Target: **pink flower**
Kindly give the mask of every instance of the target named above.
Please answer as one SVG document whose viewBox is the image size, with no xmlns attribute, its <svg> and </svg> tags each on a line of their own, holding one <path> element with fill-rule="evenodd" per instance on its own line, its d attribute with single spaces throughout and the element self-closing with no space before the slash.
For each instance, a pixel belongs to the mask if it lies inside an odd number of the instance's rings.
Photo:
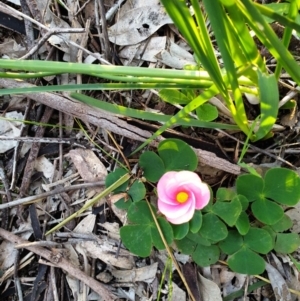
<svg viewBox="0 0 300 301">
<path fill-rule="evenodd" d="M 181 224 L 187 222 L 192 219 L 195 209 L 199 210 L 205 207 L 208 203 L 210 199 L 210 191 L 207 185 L 203 183 L 196 173 L 189 171 L 181 171 L 177 172 L 171 171 L 164 174 L 160 179 L 157 185 L 158 203 L 158 210 L 165 215 L 168 221 L 174 224 Z"/>
</svg>

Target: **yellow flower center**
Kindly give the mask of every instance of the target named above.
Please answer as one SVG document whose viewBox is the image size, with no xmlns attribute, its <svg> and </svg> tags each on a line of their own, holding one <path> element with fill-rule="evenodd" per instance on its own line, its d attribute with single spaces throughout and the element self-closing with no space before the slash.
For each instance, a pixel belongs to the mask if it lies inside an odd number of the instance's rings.
<svg viewBox="0 0 300 301">
<path fill-rule="evenodd" d="M 188 199 L 188 194 L 185 192 L 180 192 L 176 195 L 176 199 L 179 203 L 183 203 L 187 201 Z"/>
</svg>

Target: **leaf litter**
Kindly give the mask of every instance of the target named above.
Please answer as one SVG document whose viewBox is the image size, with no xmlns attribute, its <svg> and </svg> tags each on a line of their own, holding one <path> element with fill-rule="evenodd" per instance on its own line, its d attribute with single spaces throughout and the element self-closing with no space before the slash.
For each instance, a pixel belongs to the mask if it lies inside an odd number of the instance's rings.
<svg viewBox="0 0 300 301">
<path fill-rule="evenodd" d="M 44 240 L 47 247 L 58 258 L 54 273 L 51 268 L 41 279 L 50 287 L 53 282 L 58 284 L 66 279 L 73 298 L 79 300 L 101 300 L 102 298 L 68 273 L 60 273 L 59 257 L 64 256 L 75 266 L 107 285 L 114 295 L 127 300 L 155 300 L 161 283 L 162 300 L 186 300 L 186 292 L 176 277 L 176 273 L 170 272 L 164 280 L 163 272 L 167 264 L 167 258 L 162 256 L 163 252 L 155 251 L 149 259 L 138 258 L 122 247 L 119 240 L 119 229 L 121 224 L 126 224 L 126 212 L 118 211 L 114 204 L 118 196 L 114 195 L 108 200 L 104 199 L 78 219 L 76 224 L 66 226 L 61 236 L 57 234 Z M 124 65 L 140 66 L 145 63 L 163 65 L 173 68 L 182 69 L 186 64 L 195 65 L 195 60 L 185 42 L 175 35 L 171 20 L 166 14 L 158 1 L 132 1 L 127 1 L 119 8 L 123 1 L 118 1 L 118 7 L 111 1 L 105 1 L 107 12 L 113 9 L 107 17 L 110 22 L 108 33 L 109 41 L 118 49 L 117 53 Z M 62 142 L 55 148 L 43 143 L 41 152 L 45 153 L 37 157 L 33 167 L 35 171 L 31 179 L 30 193 L 38 195 L 60 185 L 66 187 L 78 183 L 90 183 L 104 181 L 110 167 L 106 162 L 111 160 L 100 150 L 95 148 L 81 132 L 76 141 L 82 148 L 71 148 Z M 57 194 L 39 200 L 35 205 L 38 222 L 34 221 L 34 215 L 28 215 L 17 220 L 21 212 L 26 211 L 26 207 L 11 208 L 8 216 L 13 226 L 9 229 L 28 241 L 33 241 L 34 225 L 43 230 L 47 222 L 50 227 L 70 214 L 69 207 L 78 207 L 103 189 L 98 183 L 94 188 L 83 188 L 61 195 Z M 1 293 L 5 301 L 18 294 L 12 283 L 12 279 L 17 280 L 16 274 L 24 277 L 22 284 L 28 298 L 36 296 L 31 288 L 40 274 L 42 263 L 38 263 L 33 254 L 22 252 L 18 261 L 16 245 L 12 241 L 2 240 L 0 248 Z M 196 274 L 194 284 L 189 280 L 190 285 L 194 285 L 202 299 L 206 301 L 217 300 L 237 292 L 244 293 L 235 300 L 249 300 L 244 290 L 256 282 L 255 277 L 249 277 L 248 282 L 245 276 L 230 272 L 223 266 L 217 265 Z M 50 28 L 84 28 L 86 24 L 84 10 L 74 1 L 67 1 L 62 5 L 67 12 L 64 16 L 58 14 L 49 5 L 49 1 L 34 1 L 38 12 L 45 19 L 40 21 Z M 298 271 L 287 259 L 281 266 L 267 264 L 267 271 L 273 290 L 264 292 L 258 287 L 251 294 L 271 300 L 297 300 L 288 290 L 288 283 L 298 275 Z M 49 43 L 63 55 L 63 60 L 73 61 L 77 59 L 78 51 L 71 42 L 80 43 L 83 34 L 60 33 L 50 36 Z M 0 119 L 0 135 L 12 138 L 20 136 L 20 122 L 11 121 L 11 117 L 22 120 L 25 116 L 13 107 L 4 116 L 10 120 Z M 11 58 L 19 58 L 24 55 L 23 43 L 19 43 L 21 36 L 16 39 L 7 36 L 0 44 L 1 54 Z M 95 141 L 115 158 L 119 158 L 114 145 L 105 145 L 102 141 L 108 141 L 107 137 L 97 133 L 97 129 L 91 125 L 87 125 L 91 136 L 95 136 Z M 12 158 L 12 151 L 18 143 L 12 140 L 0 142 L 0 153 L 5 155 L 4 161 Z M 97 50 L 96 43 L 90 34 L 88 44 L 82 47 L 93 49 L 91 53 L 85 52 L 82 58 L 90 62 L 95 59 Z M 298 123 L 297 114 L 291 112 L 282 117 L 281 124 L 294 128 Z M 287 213 L 294 222 L 293 230 L 299 234 L 299 208 L 288 208 Z M 41 287 L 40 296 L 46 299 L 64 292 L 63 286 L 51 290 Z M 193 260 L 187 255 L 177 254 L 176 258 L 184 266 Z M 26 160 L 26 149 L 23 155 L 16 159 L 16 163 L 19 168 L 18 173 L 22 173 L 22 161 Z M 212 184 L 216 183 L 217 171 L 206 171 L 202 170 L 209 177 Z M 50 137 L 57 137 L 62 134 L 54 127 L 45 132 Z M 43 45 L 37 52 L 44 59 L 50 49 Z M 39 120 L 39 108 L 34 108 L 30 119 Z M 53 116 L 52 121 L 63 125 L 61 116 Z M 141 95 L 133 96 L 143 102 L 147 100 Z M 58 246 L 47 246 L 46 242 L 56 242 Z M 91 11 L 95 13 L 94 3 L 90 1 Z M 260 162 L 258 166 L 278 163 Z M 75 22 L 74 15 L 78 14 L 82 17 Z M 71 79 L 62 77 L 62 81 L 66 83 Z M 277 264 L 284 260 L 280 255 Z M 19 6 L 19 1 L 9 1 Z M 69 125 L 75 124 L 72 117 Z M 2 212 L 1 221 L 6 217 Z M 51 82 L 54 78 L 44 78 Z M 97 19 L 92 13 L 89 17 Z M 68 133 L 75 136 L 73 130 Z M 108 97 L 116 98 L 111 93 Z M 283 267 L 287 265 L 293 270 Z M 60 181 L 64 178 L 69 180 Z"/>
</svg>

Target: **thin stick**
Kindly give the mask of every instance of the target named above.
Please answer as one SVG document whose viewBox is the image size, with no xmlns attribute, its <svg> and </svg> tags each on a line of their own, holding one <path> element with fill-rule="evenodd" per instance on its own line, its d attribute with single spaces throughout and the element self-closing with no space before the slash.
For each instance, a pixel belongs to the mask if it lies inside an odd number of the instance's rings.
<svg viewBox="0 0 300 301">
<path fill-rule="evenodd" d="M 63 256 L 59 257 L 51 251 L 44 248 L 35 246 L 36 247 L 25 247 L 30 251 L 46 259 L 56 266 L 64 270 L 68 273 L 74 278 L 79 279 L 92 289 L 98 294 L 106 301 L 112 301 L 117 298 L 102 284 L 93 278 L 91 278 L 65 258 Z M 16 244 L 26 244 L 30 242 L 17 236 L 12 233 L 0 228 L 0 236 L 9 241 Z"/>
</svg>

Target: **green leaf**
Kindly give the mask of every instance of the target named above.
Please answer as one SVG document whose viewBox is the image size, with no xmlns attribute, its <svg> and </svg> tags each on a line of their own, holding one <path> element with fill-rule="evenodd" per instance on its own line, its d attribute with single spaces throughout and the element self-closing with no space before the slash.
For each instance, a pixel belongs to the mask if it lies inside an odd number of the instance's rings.
<svg viewBox="0 0 300 301">
<path fill-rule="evenodd" d="M 124 210 L 128 210 L 132 203 L 132 202 L 129 197 L 128 199 L 124 197 L 125 198 L 122 198 L 115 203 L 115 206 L 120 209 Z"/>
<path fill-rule="evenodd" d="M 248 175 L 242 175 L 238 177 L 236 183 L 237 193 L 242 195 L 246 197 L 250 202 L 260 198 L 261 195 L 263 191 L 264 184 L 263 179 L 257 176 L 250 174 L 246 174 Z"/>
<path fill-rule="evenodd" d="M 274 250 L 277 252 L 285 254 L 291 253 L 297 250 L 300 244 L 300 242 L 299 235 L 296 233 L 278 233 L 276 237 L 276 240 Z"/>
<path fill-rule="evenodd" d="M 197 115 L 199 120 L 204 121 L 211 121 L 215 120 L 218 116 L 218 111 L 216 107 L 210 104 L 203 104 L 203 105 L 198 107 L 196 110 Z"/>
<path fill-rule="evenodd" d="M 216 263 L 218 260 L 220 255 L 220 251 L 218 247 L 214 245 L 212 246 L 204 246 L 199 244 L 192 255 L 193 260 L 197 263 L 196 264 L 202 267 L 210 266 L 212 264 Z"/>
<path fill-rule="evenodd" d="M 226 238 L 228 234 L 227 227 L 215 214 L 211 213 L 206 213 L 208 214 L 203 215 L 203 221 L 202 226 L 199 233 L 205 238 L 212 240 L 216 242 L 220 241 Z"/>
<path fill-rule="evenodd" d="M 266 136 L 272 128 L 277 118 L 278 112 L 279 94 L 277 82 L 275 75 L 273 74 L 270 75 L 263 73 L 258 69 L 258 82 L 259 88 L 260 104 L 261 116 L 260 121 L 259 128 L 255 135 L 255 140 L 258 140 Z"/>
<path fill-rule="evenodd" d="M 198 159 L 195 153 L 191 147 L 186 143 L 181 140 L 177 139 L 167 139 L 159 143 L 158 150 L 159 155 L 163 161 L 166 169 L 166 171 L 182 170 L 186 170 L 193 171 L 196 169 L 198 163 Z"/>
<path fill-rule="evenodd" d="M 187 238 L 197 243 L 198 244 L 200 244 L 204 246 L 210 246 L 211 244 L 211 242 L 207 239 L 203 237 L 200 233 L 195 234 L 190 232 L 189 234 L 188 232 Z"/>
<path fill-rule="evenodd" d="M 235 230 L 230 230 L 232 231 L 229 231 L 228 235 L 225 240 L 221 241 L 219 244 L 220 249 L 226 254 L 231 255 L 239 250 L 243 245 L 243 239 L 241 235 Z"/>
<path fill-rule="evenodd" d="M 265 230 L 260 228 L 250 228 L 248 232 L 244 237 L 244 241 L 245 245 L 254 251 L 255 251 L 259 253 L 266 254 L 272 250 L 274 246 L 272 238 L 268 231 Z"/>
<path fill-rule="evenodd" d="M 199 210 L 195 210 L 194 216 L 193 217 L 189 222 L 189 228 L 192 233 L 197 233 L 200 229 L 202 225 L 202 212 Z"/>
<path fill-rule="evenodd" d="M 288 14 L 290 4 L 288 3 L 281 3 L 275 2 L 277 3 L 273 3 L 263 4 L 263 5 L 269 8 L 276 13 L 281 15 L 285 15 Z M 266 22 L 270 23 L 274 21 L 274 19 L 264 16 L 263 16 L 266 21 Z"/>
<path fill-rule="evenodd" d="M 229 257 L 228 262 L 229 267 L 235 272 L 242 274 L 254 275 L 263 273 L 265 269 L 265 262 L 262 257 L 257 254 L 246 247 L 244 247 L 237 252 Z"/>
<path fill-rule="evenodd" d="M 146 201 L 140 201 L 132 203 L 128 210 L 128 218 L 132 223 L 141 224 L 141 225 L 145 224 L 149 225 L 149 224 L 154 222 L 153 219 L 151 212 Z"/>
<path fill-rule="evenodd" d="M 157 182 L 165 172 L 165 167 L 163 162 L 161 158 L 155 153 L 151 151 L 146 151 L 140 156 L 139 160 L 139 164 L 140 166 L 143 170 L 144 174 L 143 174 L 146 179 L 151 182 Z"/>
<path fill-rule="evenodd" d="M 268 199 L 258 199 L 258 200 L 252 203 L 251 208 L 254 215 L 259 221 L 268 225 L 272 225 L 276 223 L 283 217 L 284 213 L 283 209 L 277 204 L 275 202 L 267 200 Z"/>
<path fill-rule="evenodd" d="M 180 252 L 182 252 L 184 254 L 191 255 L 194 251 L 197 245 L 197 243 L 193 241 L 186 237 L 181 240 L 176 240 L 175 242 Z"/>
<path fill-rule="evenodd" d="M 250 224 L 248 216 L 246 213 L 247 212 L 242 211 L 235 225 L 238 231 L 241 235 L 243 235 L 247 234 L 250 228 Z"/>
<path fill-rule="evenodd" d="M 165 239 L 168 245 L 172 243 L 174 238 L 173 233 L 172 227 L 171 226 L 164 218 L 160 217 L 158 217 L 157 220 Z M 165 246 L 162 240 L 158 230 L 154 222 L 151 228 L 151 233 L 153 245 L 158 249 L 160 250 L 165 249 Z"/>
<path fill-rule="evenodd" d="M 178 91 L 178 90 L 163 89 L 159 91 L 159 97 L 160 97 L 166 102 L 170 103 L 174 105 L 184 105 L 188 103 L 191 99 L 190 99 L 184 94 Z"/>
<path fill-rule="evenodd" d="M 269 198 L 281 204 L 292 206 L 296 205 L 300 199 L 300 181 L 299 177 L 296 172 L 285 168 L 272 168 L 274 169 L 269 169 L 266 173 L 264 180 L 265 180 L 265 186 L 264 191 L 265 197 Z"/>
<path fill-rule="evenodd" d="M 272 229 L 276 232 L 281 232 L 285 231 L 289 229 L 293 226 L 293 223 L 290 217 L 285 214 L 284 214 L 282 218 L 276 223 L 271 226 Z"/>
<path fill-rule="evenodd" d="M 143 199 L 145 197 L 146 193 L 146 189 L 144 185 L 141 181 L 137 180 L 133 182 L 133 183 L 130 187 L 128 191 L 128 193 L 130 196 L 133 202 L 139 201 Z"/>
<path fill-rule="evenodd" d="M 174 239 L 179 240 L 183 239 L 188 233 L 189 231 L 189 223 L 185 223 L 177 225 L 173 224 L 171 225 L 173 230 L 174 235 Z"/>
<path fill-rule="evenodd" d="M 231 202 L 225 201 L 218 201 L 214 204 L 213 208 L 213 212 L 220 217 L 230 226 L 234 226 L 236 222 L 239 217 L 242 210 L 242 206 L 238 198 L 234 198 Z"/>
<path fill-rule="evenodd" d="M 109 173 L 106 177 L 105 182 L 105 186 L 108 187 L 110 186 L 127 173 L 127 172 L 125 169 L 119 168 L 113 172 Z M 115 188 L 114 193 L 123 192 L 125 192 L 128 186 L 129 181 L 126 181 L 125 183 L 120 186 L 116 189 Z"/>
<path fill-rule="evenodd" d="M 125 225 L 127 226 L 123 226 L 120 230 L 120 233 L 122 240 L 123 243 L 129 251 L 142 257 L 146 257 L 150 255 L 152 248 L 151 238 L 151 234 L 150 225 L 145 225 L 142 227 L 139 225 Z"/>
<path fill-rule="evenodd" d="M 234 197 L 237 198 L 240 202 L 242 206 L 242 210 L 244 211 L 248 209 L 249 203 L 248 199 L 244 196 L 242 195 L 238 195 Z"/>
<path fill-rule="evenodd" d="M 216 201 L 229 201 L 233 199 L 236 195 L 236 192 L 232 189 L 222 187 L 218 189 L 216 195 Z"/>
</svg>

